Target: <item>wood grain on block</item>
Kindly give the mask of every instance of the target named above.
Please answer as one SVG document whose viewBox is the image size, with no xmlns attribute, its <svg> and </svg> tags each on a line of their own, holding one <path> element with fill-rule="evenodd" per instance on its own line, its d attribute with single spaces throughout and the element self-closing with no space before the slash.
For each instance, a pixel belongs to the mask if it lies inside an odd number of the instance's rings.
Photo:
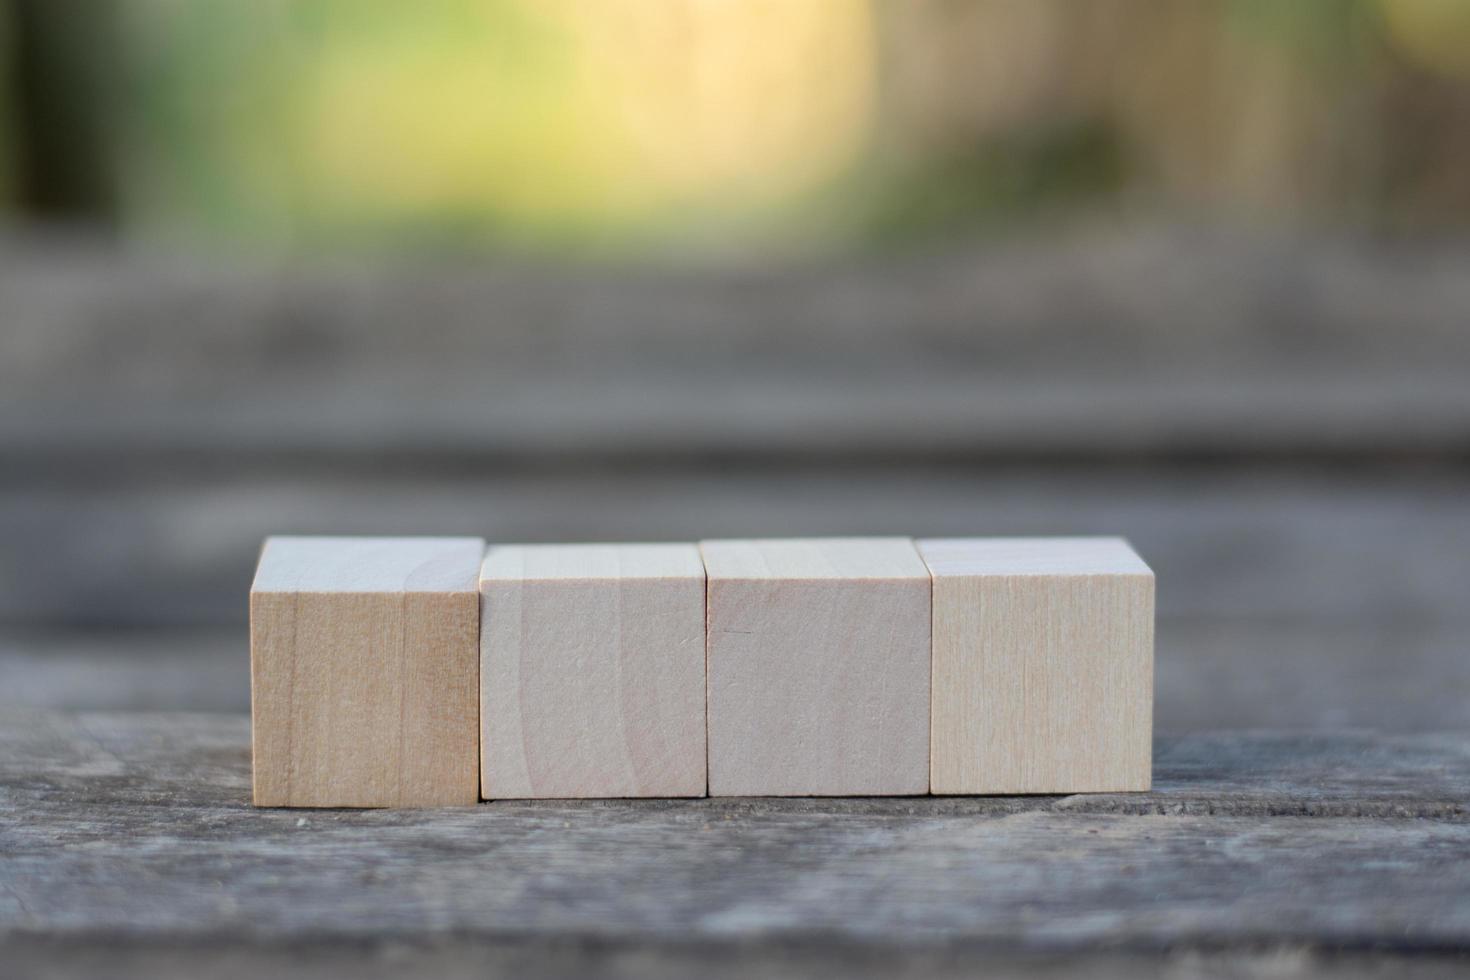
<svg viewBox="0 0 1470 980">
<path fill-rule="evenodd" d="M 708 576 L 709 787 L 712 796 L 906 795 L 926 793 L 929 781 L 930 639 L 930 577 L 911 540 L 901 538 L 709 541 L 700 544 Z"/>
<path fill-rule="evenodd" d="M 932 793 L 943 794 L 1069 793 L 1148 790 L 1151 784 L 1154 597 L 1154 574 L 1124 540 L 1118 538 L 992 539 L 920 540 L 917 545 L 933 576 L 933 664 Z"/>
<path fill-rule="evenodd" d="M 273 538 L 264 547 L 250 597 L 254 803 L 263 806 L 330 806 L 359 807 L 470 804 L 478 801 L 477 740 L 478 603 L 477 578 L 485 543 L 478 538 Z"/>
<path fill-rule="evenodd" d="M 481 578 L 481 780 L 485 798 L 703 797 L 706 790 L 705 672 L 705 571 L 693 544 L 495 546 L 487 553 Z"/>
</svg>

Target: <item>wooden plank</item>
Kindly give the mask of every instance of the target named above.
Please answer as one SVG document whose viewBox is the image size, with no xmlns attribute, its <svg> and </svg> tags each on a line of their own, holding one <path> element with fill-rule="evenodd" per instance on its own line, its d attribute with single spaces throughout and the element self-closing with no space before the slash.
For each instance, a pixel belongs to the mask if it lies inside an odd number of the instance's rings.
<svg viewBox="0 0 1470 980">
<path fill-rule="evenodd" d="M 396 806 L 466 804 L 478 801 L 476 682 L 478 667 L 478 572 L 485 542 L 476 538 L 275 538 L 266 541 L 250 595 L 254 800 L 258 806 Z"/>
<path fill-rule="evenodd" d="M 931 791 L 942 794 L 990 794 L 1146 791 L 1150 786 L 1153 700 L 1154 575 L 1126 542 L 1118 538 L 980 538 L 919 540 L 916 545 L 933 578 L 933 701 L 931 755 Z"/>
<path fill-rule="evenodd" d="M 1132 815 L 1213 815 L 1222 817 L 1461 820 L 1470 818 L 1470 734 L 1460 733 L 1381 735 L 1355 731 L 1284 732 L 1256 731 L 1157 736 L 1154 787 L 1149 793 L 1051 797 L 711 798 L 703 800 L 497 802 L 480 807 L 499 812 L 575 812 L 583 809 L 629 815 L 662 810 L 704 814 L 861 814 L 891 817 L 993 817 L 1032 812 Z M 0 705 L 0 802 L 13 807 L 41 800 L 117 809 L 127 819 L 167 818 L 154 809 L 162 804 L 228 808 L 250 816 L 243 826 L 261 830 L 319 818 L 340 826 L 416 825 L 453 816 L 405 810 L 295 814 L 251 808 L 250 720 L 248 714 L 169 712 L 64 712 Z"/>
<path fill-rule="evenodd" d="M 481 937 L 365 938 L 349 943 L 265 943 L 244 939 L 169 939 L 165 937 L 51 937 L 22 935 L 5 942 L 6 965 L 15 977 L 95 977 L 99 980 L 195 980 L 202 976 L 241 980 L 265 975 L 277 980 L 348 976 L 358 980 L 397 980 L 405 976 L 428 976 L 458 980 L 527 977 L 599 977 L 608 980 L 685 980 L 693 975 L 711 980 L 801 980 L 829 976 L 870 980 L 920 976 L 932 980 L 973 980 L 976 976 L 1054 980 L 1129 980 L 1156 975 L 1194 977 L 1274 977 L 1283 980 L 1460 980 L 1466 958 L 1451 951 L 1187 949 L 1169 953 L 1103 951 L 1089 948 L 1048 953 L 998 952 L 957 943 L 939 947 L 883 947 L 771 939 L 758 944 L 731 938 L 660 944 L 608 937 L 586 938 L 564 943 Z"/>
<path fill-rule="evenodd" d="M 501 541 L 646 541 L 868 533 L 924 536 L 1112 534 L 1128 536 L 1168 585 L 1157 597 L 1160 617 L 1227 623 L 1318 622 L 1334 632 L 1346 624 L 1371 632 L 1395 624 L 1428 630 L 1470 618 L 1461 583 L 1470 580 L 1470 470 L 1450 468 L 1104 467 L 922 467 L 871 465 L 723 469 L 716 464 L 661 468 L 514 470 L 486 461 L 484 469 L 386 475 L 381 469 L 219 473 L 66 481 L 21 488 L 5 483 L 17 467 L 0 467 L 0 623 L 16 626 L 146 627 L 162 625 L 241 624 L 258 543 L 269 533 L 394 534 L 474 534 Z"/>
<path fill-rule="evenodd" d="M 395 980 L 408 974 L 466 980 L 524 977 L 601 977 L 610 980 L 681 980 L 693 976 L 718 980 L 743 980 L 755 976 L 777 980 L 802 980 L 830 976 L 868 980 L 891 980 L 894 976 L 955 980 L 989 977 L 1065 980 L 1085 975 L 1092 980 L 1137 980 L 1139 976 L 1276 977 L 1286 980 L 1460 980 L 1466 957 L 1453 951 L 1188 949 L 1172 952 L 1121 952 L 1090 949 L 1042 953 L 994 951 L 959 943 L 940 948 L 849 946 L 774 939 L 755 945 L 730 939 L 659 945 L 602 937 L 566 944 L 469 937 L 449 940 L 367 939 L 349 945 L 273 946 L 244 940 L 173 943 L 159 939 L 69 940 L 22 937 L 6 943 L 7 961 L 19 976 L 95 977 L 104 980 L 193 980 L 202 975 L 239 980 L 263 975 L 286 980 L 350 975 L 361 980 Z"/>
<path fill-rule="evenodd" d="M 1287 725 L 1305 732 L 1360 728 L 1392 733 L 1470 730 L 1470 640 L 1459 623 L 1297 619 L 1292 620 L 1163 618 L 1156 625 L 1155 726 L 1169 736 L 1226 729 L 1263 729 Z M 249 712 L 248 636 L 243 628 L 223 627 L 203 630 L 41 631 L 0 630 L 0 705 L 89 710 L 169 710 Z"/>
<path fill-rule="evenodd" d="M 142 630 L 103 633 L 87 631 L 23 631 L 0 628 L 0 705 L 80 710 L 183 711 L 250 712 L 249 632 L 243 626 L 226 629 Z"/>
<path fill-rule="evenodd" d="M 1109 365 L 1172 369 L 1191 362 L 1319 360 L 1324 345 L 1355 363 L 1432 362 L 1470 357 L 1463 325 L 1470 313 L 1466 242 L 1257 235 L 1196 228 L 1106 223 L 1049 234 L 952 243 L 917 255 L 853 256 L 797 263 L 777 254 L 742 263 L 604 266 L 447 257 L 411 262 L 358 257 L 254 259 L 118 246 L 108 238 L 0 234 L 0 321 L 0 379 L 41 387 L 49 374 L 126 382 L 155 377 L 239 377 L 251 385 L 277 368 L 352 370 L 345 378 L 388 364 L 415 369 L 471 357 L 481 367 L 544 363 L 572 350 L 596 363 L 696 363 L 714 349 L 730 363 L 896 364 L 904 354 L 926 366 L 963 361 L 1056 367 L 1058 349 Z M 121 329 L 140 342 L 120 350 L 107 341 Z M 403 318 L 427 310 L 433 311 L 409 336 Z"/>
<path fill-rule="evenodd" d="M 706 787 L 705 688 L 705 572 L 695 545 L 626 545 L 496 546 L 488 550 L 481 575 L 481 788 L 485 798 L 703 797 Z"/>
<path fill-rule="evenodd" d="M 249 726 L 243 715 L 2 713 L 0 724 L 0 936 L 76 942 L 245 943 L 322 951 L 365 943 L 519 944 L 532 951 L 600 943 L 752 953 L 798 946 L 819 950 L 967 951 L 987 955 L 1257 951 L 1282 947 L 1317 952 L 1442 954 L 1470 949 L 1470 866 L 1456 858 L 1470 846 L 1470 736 L 1231 734 L 1159 740 L 1156 788 L 1147 794 L 1066 797 L 503 802 L 462 809 L 286 812 L 249 806 Z"/>
<path fill-rule="evenodd" d="M 896 795 L 922 793 L 928 790 L 929 653 L 929 576 L 911 541 L 901 538 L 707 541 L 700 544 L 708 576 L 709 786 L 710 795 L 759 796 Z"/>
<path fill-rule="evenodd" d="M 182 460 L 204 457 L 220 468 L 282 471 L 339 466 L 371 471 L 385 459 L 456 470 L 493 460 L 494 468 L 721 461 L 763 466 L 900 460 L 911 465 L 963 464 L 982 459 L 1011 466 L 1052 462 L 1265 461 L 1296 465 L 1439 459 L 1463 463 L 1470 418 L 1469 370 L 1449 362 L 1410 367 L 1311 363 L 1178 367 L 1155 376 L 1078 366 L 915 365 L 897 353 L 898 366 L 817 364 L 797 372 L 788 364 L 637 364 L 623 367 L 505 363 L 493 368 L 466 354 L 409 380 L 387 367 L 357 375 L 343 391 L 324 390 L 321 374 L 273 373 L 254 386 L 221 377 L 216 385 L 174 392 L 156 388 L 114 393 L 103 383 L 66 399 L 55 384 L 28 395 L 6 390 L 9 409 L 0 419 L 0 451 L 15 462 L 15 479 L 104 471 L 137 477 Z M 406 393 L 390 403 L 364 394 L 389 385 Z"/>
<path fill-rule="evenodd" d="M 0 451 L 18 473 L 96 467 L 145 473 L 179 457 L 249 465 L 379 464 L 385 451 L 421 459 L 677 459 L 943 458 L 1097 458 L 1267 454 L 1285 462 L 1365 453 L 1436 454 L 1463 461 L 1470 424 L 1470 299 L 1464 242 L 1417 244 L 1201 234 L 1195 229 L 1111 225 L 1036 239 L 957 244 L 916 257 L 847 258 L 820 263 L 768 259 L 748 267 L 600 268 L 454 260 L 420 263 L 349 260 L 274 263 L 110 248 L 103 241 L 0 235 Z M 373 397 L 390 384 L 396 398 Z"/>
</svg>

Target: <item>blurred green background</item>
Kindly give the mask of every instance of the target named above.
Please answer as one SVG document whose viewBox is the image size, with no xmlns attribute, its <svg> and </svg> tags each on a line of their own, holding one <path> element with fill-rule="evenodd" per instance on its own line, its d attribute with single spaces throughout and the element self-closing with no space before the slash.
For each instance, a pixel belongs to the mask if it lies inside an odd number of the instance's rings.
<svg viewBox="0 0 1470 980">
<path fill-rule="evenodd" d="M 0 0 L 0 213 L 7 222 L 73 220 L 134 236 L 196 239 L 255 247 L 510 249 L 598 255 L 887 248 L 1033 222 L 1124 211 L 1397 234 L 1470 227 L 1470 4 L 1459 0 L 1094 0 L 938 0 L 887 4 L 850 0 L 589 4 L 550 0 Z"/>
</svg>

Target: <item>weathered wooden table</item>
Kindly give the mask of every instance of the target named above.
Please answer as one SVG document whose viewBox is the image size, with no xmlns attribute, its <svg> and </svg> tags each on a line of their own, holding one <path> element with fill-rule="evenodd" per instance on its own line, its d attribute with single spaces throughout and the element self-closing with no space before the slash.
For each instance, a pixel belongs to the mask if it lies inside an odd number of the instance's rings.
<svg viewBox="0 0 1470 980">
<path fill-rule="evenodd" d="M 1181 973 L 1267 969 L 1274 975 L 1464 969 L 1470 930 L 1470 736 L 1236 733 L 1159 738 L 1155 790 L 1150 794 L 1013 798 L 491 803 L 474 808 L 421 811 L 257 810 L 249 805 L 248 719 L 239 715 L 14 711 L 0 717 L 0 923 L 7 975 L 102 971 L 112 976 L 271 975 L 325 967 L 369 975 L 426 970 L 453 975 L 594 969 L 622 976 L 777 975 L 823 970 L 873 977 L 921 972 L 966 976 L 996 968 L 1123 975 L 1147 963 Z"/>
<path fill-rule="evenodd" d="M 1450 976 L 1470 968 L 1470 280 L 1464 246 L 1253 240 L 1200 232 L 1133 228 L 1045 243 L 978 244 L 927 256 L 762 269 L 580 271 L 484 264 L 222 263 L 43 237 L 0 237 L 0 976 L 229 977 L 352 975 L 870 976 Z M 1155 792 L 1146 795 L 1044 798 L 496 804 L 458 811 L 258 811 L 248 805 L 248 678 L 244 598 L 260 537 L 273 533 L 469 533 L 497 540 L 676 540 L 708 535 L 1117 533 L 1129 536 L 1159 574 Z"/>
</svg>

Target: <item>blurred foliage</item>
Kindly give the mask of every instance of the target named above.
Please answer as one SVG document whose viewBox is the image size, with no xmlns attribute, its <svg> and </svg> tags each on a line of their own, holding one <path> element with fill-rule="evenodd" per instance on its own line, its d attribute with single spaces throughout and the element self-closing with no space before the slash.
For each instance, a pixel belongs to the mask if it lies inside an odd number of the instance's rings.
<svg viewBox="0 0 1470 980">
<path fill-rule="evenodd" d="M 16 193 L 18 154 L 17 142 L 19 130 L 18 122 L 14 116 L 15 97 L 13 91 L 13 76 L 14 40 L 10 9 L 0 5 L 0 219 L 17 206 Z"/>
<path fill-rule="evenodd" d="M 6 70 L 0 88 L 8 95 L 3 113 L 10 122 L 4 139 L 12 180 L 12 197 L 22 209 L 53 217 L 92 219 L 114 216 L 118 200 L 118 152 L 123 148 L 125 111 L 131 108 L 119 86 L 121 75 L 114 8 L 110 3 L 85 0 L 52 0 L 48 3 L 18 2 L 3 7 L 9 42 L 0 60 Z"/>
<path fill-rule="evenodd" d="M 937 151 L 918 160 L 873 162 L 857 169 L 793 210 L 805 219 L 804 226 L 823 230 L 819 243 L 847 242 L 882 248 L 900 247 L 937 236 L 954 237 L 975 229 L 1004 229 L 1064 215 L 1121 195 L 1126 174 L 1117 132 L 1094 119 L 1077 118 L 1006 132 L 976 145 Z M 789 229 L 788 237 L 801 238 L 801 232 Z"/>
<path fill-rule="evenodd" d="M 872 66 L 869 12 L 863 0 L 831 0 L 788 7 L 777 0 L 725 5 L 656 0 L 625 6 L 507 0 L 434 0 L 409 6 L 387 0 L 284 0 L 277 2 L 134 0 L 124 4 L 148 135 L 134 175 L 136 219 L 173 215 L 273 235 L 339 234 L 591 242 L 600 236 L 625 237 L 696 218 L 736 222 L 826 178 L 854 154 L 868 120 Z"/>
<path fill-rule="evenodd" d="M 1388 27 L 1398 45 L 1414 60 L 1433 70 L 1447 75 L 1470 79 L 1470 4 L 1460 0 L 1385 0 L 1383 5 Z"/>
<path fill-rule="evenodd" d="M 1276 223 L 1312 222 L 1400 232 L 1470 227 L 1470 0 L 917 0 L 889 5 L 868 0 L 658 0 L 605 4 L 537 0 L 0 0 L 0 70 L 1 192 L 36 214 L 81 213 L 133 230 L 182 229 L 263 242 L 532 247 L 593 250 L 884 245 L 1105 209 L 1162 210 Z"/>
</svg>

